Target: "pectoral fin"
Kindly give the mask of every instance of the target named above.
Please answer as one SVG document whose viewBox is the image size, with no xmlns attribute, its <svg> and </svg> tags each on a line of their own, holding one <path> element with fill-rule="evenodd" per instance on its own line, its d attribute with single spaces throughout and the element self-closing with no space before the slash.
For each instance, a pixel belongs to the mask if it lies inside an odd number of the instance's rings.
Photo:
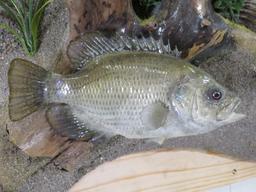
<svg viewBox="0 0 256 192">
<path fill-rule="evenodd" d="M 78 140 L 85 140 L 87 141 L 92 140 L 97 137 L 99 137 L 97 133 L 87 128 L 85 123 L 84 123 L 75 116 L 72 111 L 69 105 L 63 104 L 58 104 L 50 107 L 47 111 L 46 116 L 47 114 L 47 119 L 51 127 L 59 134 L 68 138 Z"/>
<path fill-rule="evenodd" d="M 143 110 L 141 115 L 142 121 L 145 127 L 146 127 L 150 129 L 156 129 L 161 127 L 165 124 L 169 110 L 168 109 L 163 103 L 159 101 L 160 102 L 156 102 L 149 105 Z"/>
</svg>

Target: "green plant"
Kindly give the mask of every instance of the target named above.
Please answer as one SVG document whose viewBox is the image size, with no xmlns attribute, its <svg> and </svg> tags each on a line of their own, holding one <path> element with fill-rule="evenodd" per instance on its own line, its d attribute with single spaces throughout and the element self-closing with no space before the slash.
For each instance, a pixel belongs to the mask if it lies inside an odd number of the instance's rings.
<svg viewBox="0 0 256 192">
<path fill-rule="evenodd" d="M 14 35 L 28 55 L 33 56 L 37 52 L 39 45 L 39 30 L 40 24 L 44 14 L 44 11 L 47 5 L 53 1 L 51 0 L 0 0 L 0 5 L 5 15 L 9 17 L 15 22 L 17 26 L 17 30 L 13 28 L 8 25 L 1 23 L 0 28 L 4 29 Z"/>
<path fill-rule="evenodd" d="M 145 19 L 150 17 L 155 7 L 160 4 L 161 0 L 133 0 L 133 5 L 136 13 L 141 19 Z"/>
<path fill-rule="evenodd" d="M 240 12 L 244 5 L 244 0 L 214 0 L 213 3 L 213 5 L 216 11 L 225 17 L 229 19 L 237 22 L 239 18 Z"/>
<path fill-rule="evenodd" d="M 162 0 L 139 0 L 139 4 L 144 7 L 148 10 L 149 9 L 153 6 L 155 6 Z"/>
</svg>

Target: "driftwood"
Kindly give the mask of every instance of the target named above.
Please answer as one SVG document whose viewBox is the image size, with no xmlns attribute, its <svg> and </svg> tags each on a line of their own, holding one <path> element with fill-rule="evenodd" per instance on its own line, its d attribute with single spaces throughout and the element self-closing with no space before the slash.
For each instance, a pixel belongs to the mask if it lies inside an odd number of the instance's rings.
<svg viewBox="0 0 256 192">
<path fill-rule="evenodd" d="M 71 188 L 69 192 L 107 192 L 112 191 L 133 192 L 137 191 L 152 192 L 163 192 L 167 191 L 172 192 L 188 192 L 195 191 L 200 192 L 234 183 L 242 180 L 256 176 L 256 163 L 238 161 L 214 154 L 185 151 L 162 151 L 147 152 L 125 156 L 117 159 L 111 162 L 105 163 L 86 175 L 77 183 Z"/>
<path fill-rule="evenodd" d="M 183 58 L 191 59 L 208 48 L 220 44 L 223 40 L 227 27 L 220 17 L 214 12 L 210 0 L 194 0 L 190 1 L 184 0 L 162 0 L 159 10 L 154 13 L 151 17 L 146 20 L 139 19 L 134 10 L 133 5 L 131 0 L 119 0 L 115 1 L 111 0 L 66 0 L 70 11 L 70 39 L 72 39 L 80 34 L 89 30 L 100 30 L 115 31 L 121 29 L 126 32 L 134 35 L 149 32 L 157 36 L 163 36 L 165 40 L 169 40 L 173 49 L 177 47 L 182 53 Z"/>
<path fill-rule="evenodd" d="M 71 145 L 67 138 L 61 137 L 53 133 L 49 126 L 43 111 L 39 111 L 34 113 L 30 116 L 20 121 L 12 123 L 9 123 L 8 128 L 9 133 L 10 137 L 10 140 L 26 153 L 33 157 L 39 156 L 52 157 L 57 155 Z"/>
</svg>

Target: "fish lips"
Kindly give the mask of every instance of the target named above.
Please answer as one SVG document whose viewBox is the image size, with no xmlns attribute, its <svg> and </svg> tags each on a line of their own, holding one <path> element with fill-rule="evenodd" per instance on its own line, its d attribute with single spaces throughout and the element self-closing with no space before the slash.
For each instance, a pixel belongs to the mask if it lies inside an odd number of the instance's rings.
<svg viewBox="0 0 256 192">
<path fill-rule="evenodd" d="M 242 101 L 238 98 L 236 98 L 235 101 L 231 102 L 228 106 L 223 107 L 223 108 L 217 115 L 216 120 L 222 124 L 227 124 L 238 121 L 246 117 L 246 115 L 245 114 L 237 113 L 234 112 L 237 108 L 241 102 Z"/>
</svg>

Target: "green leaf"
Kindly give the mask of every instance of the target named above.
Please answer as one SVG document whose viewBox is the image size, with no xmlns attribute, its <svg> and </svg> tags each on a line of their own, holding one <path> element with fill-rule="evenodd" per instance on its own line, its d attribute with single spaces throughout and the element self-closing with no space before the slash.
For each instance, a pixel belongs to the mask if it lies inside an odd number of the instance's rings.
<svg viewBox="0 0 256 192">
<path fill-rule="evenodd" d="M 241 9 L 244 5 L 244 0 L 214 0 L 213 3 L 213 5 L 216 11 L 223 15 L 225 17 L 234 21 L 237 21 L 239 18 L 240 11 Z"/>
<path fill-rule="evenodd" d="M 23 17 L 22 11 L 19 6 L 19 3 L 17 3 L 17 0 L 10 0 L 12 4 L 12 5 L 15 9 L 17 14 L 19 17 Z"/>
<path fill-rule="evenodd" d="M 18 16 L 16 13 L 15 9 L 13 8 L 8 4 L 1 1 L 0 0 L 0 5 L 3 9 L 5 14 L 8 16 L 20 26 L 22 25 L 22 19 L 19 17 Z"/>
<path fill-rule="evenodd" d="M 14 30 L 16 29 L 14 29 L 9 26 L 5 24 L 1 23 L 0 25 L 0 29 L 4 29 L 5 30 L 9 33 L 13 35 L 22 46 L 25 50 L 26 48 L 26 44 L 23 37 L 19 33 Z"/>
<path fill-rule="evenodd" d="M 0 6 L 3 10 L 5 15 L 9 17 L 18 25 L 17 32 L 13 29 L 3 24 L 0 25 L 0 28 L 3 28 L 16 37 L 16 38 L 21 44 L 26 53 L 30 55 L 34 55 L 38 49 L 39 35 L 39 30 L 40 24 L 44 14 L 44 11 L 47 5 L 53 1 L 51 0 L 0 0 Z"/>
<path fill-rule="evenodd" d="M 37 11 L 33 17 L 32 19 L 31 30 L 33 38 L 34 39 L 38 39 L 38 30 L 40 23 L 41 20 L 44 12 L 44 10 L 48 4 L 49 4 L 53 1 L 51 0 L 49 0 L 45 2 L 44 3 L 38 11 L 37 9 Z M 39 41 L 35 41 L 34 43 L 35 45 L 33 46 L 37 46 L 37 42 Z"/>
</svg>

